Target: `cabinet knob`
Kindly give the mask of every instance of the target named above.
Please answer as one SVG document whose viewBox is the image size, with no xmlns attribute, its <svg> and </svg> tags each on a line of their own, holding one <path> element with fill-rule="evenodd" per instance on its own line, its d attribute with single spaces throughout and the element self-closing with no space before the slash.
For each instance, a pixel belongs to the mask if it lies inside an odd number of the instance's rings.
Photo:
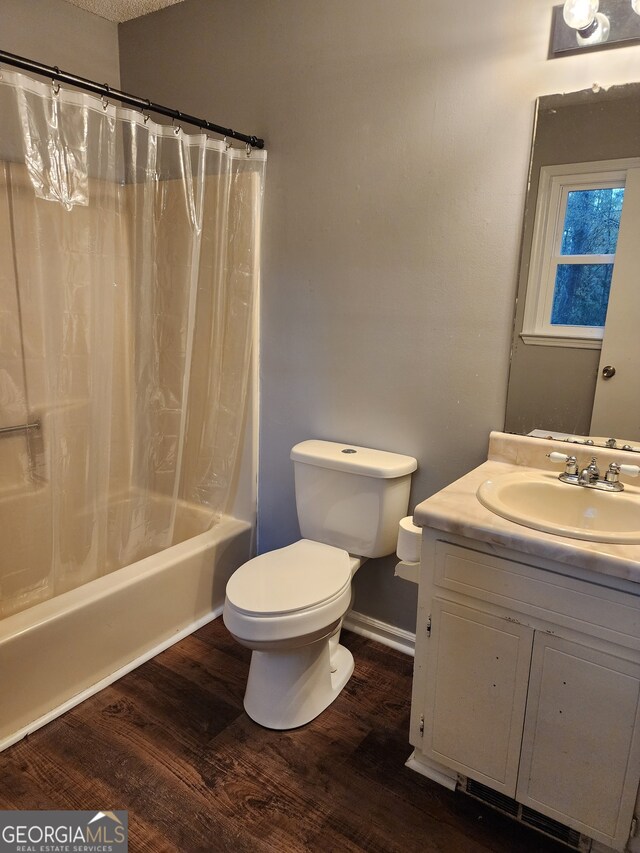
<svg viewBox="0 0 640 853">
<path fill-rule="evenodd" d="M 616 374 L 616 370 L 614 366 L 608 365 L 603 368 L 602 373 L 602 377 L 605 379 L 610 379 Z"/>
</svg>

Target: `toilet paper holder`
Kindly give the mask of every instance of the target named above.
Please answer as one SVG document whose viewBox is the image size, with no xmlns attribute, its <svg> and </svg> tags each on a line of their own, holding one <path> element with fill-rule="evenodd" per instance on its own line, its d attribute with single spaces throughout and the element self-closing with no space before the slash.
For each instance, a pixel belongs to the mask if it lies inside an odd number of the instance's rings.
<svg viewBox="0 0 640 853">
<path fill-rule="evenodd" d="M 414 583 L 418 583 L 419 573 L 422 529 L 414 524 L 412 516 L 408 516 L 399 521 L 398 538 L 396 553 L 400 560 L 395 569 L 395 576 Z"/>
</svg>

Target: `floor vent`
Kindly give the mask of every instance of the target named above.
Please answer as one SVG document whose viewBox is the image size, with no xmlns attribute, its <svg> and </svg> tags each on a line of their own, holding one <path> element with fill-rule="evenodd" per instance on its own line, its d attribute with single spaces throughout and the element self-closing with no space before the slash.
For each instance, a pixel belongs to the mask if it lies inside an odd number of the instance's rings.
<svg viewBox="0 0 640 853">
<path fill-rule="evenodd" d="M 541 814 L 533 809 L 523 806 L 515 800 L 471 779 L 460 777 L 459 789 L 463 791 L 470 796 L 536 830 L 580 853 L 587 853 L 591 850 L 592 840 L 554 820 Z"/>
<path fill-rule="evenodd" d="M 467 778 L 465 792 L 471 796 L 513 817 L 518 817 L 519 805 L 516 801 L 473 780 Z"/>
<path fill-rule="evenodd" d="M 554 838 L 563 842 L 574 849 L 579 850 L 585 849 L 581 844 L 582 837 L 580 833 L 574 830 L 568 828 L 562 824 L 527 807 L 522 807 L 522 811 L 521 818 L 522 822 Z"/>
</svg>

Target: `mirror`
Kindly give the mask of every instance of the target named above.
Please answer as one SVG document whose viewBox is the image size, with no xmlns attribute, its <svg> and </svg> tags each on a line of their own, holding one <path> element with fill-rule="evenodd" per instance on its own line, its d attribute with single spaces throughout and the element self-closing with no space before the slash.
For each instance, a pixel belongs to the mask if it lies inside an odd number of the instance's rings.
<svg viewBox="0 0 640 853">
<path fill-rule="evenodd" d="M 531 270 L 536 262 L 540 239 L 535 223 L 542 169 L 567 164 L 601 164 L 612 161 L 640 164 L 640 84 L 631 84 L 603 90 L 588 90 L 562 95 L 546 96 L 538 99 L 525 210 L 504 431 L 523 434 L 552 435 L 603 444 L 615 436 L 617 448 L 640 450 L 640 405 L 632 400 L 640 395 L 639 372 L 619 370 L 623 363 L 616 361 L 617 375 L 612 380 L 610 364 L 602 365 L 600 344 L 551 339 L 533 342 L 528 330 L 525 308 Z M 628 204 L 629 186 L 625 189 L 626 227 L 621 219 L 620 237 L 604 329 L 603 356 L 607 349 L 607 330 L 613 329 L 613 294 L 640 289 L 624 282 L 637 279 L 640 238 L 629 239 L 631 225 L 636 234 L 640 233 L 640 207 Z M 640 306 L 637 300 L 633 308 L 626 307 L 627 318 L 608 335 L 622 347 L 624 360 L 634 348 L 640 357 Z M 624 226 L 633 257 L 626 280 L 621 271 L 620 250 Z M 603 395 L 606 399 L 606 419 L 601 417 Z M 597 435 L 592 436 L 592 416 Z M 601 411 L 595 415 L 594 401 Z M 630 404 L 634 410 L 633 417 L 629 417 Z"/>
</svg>

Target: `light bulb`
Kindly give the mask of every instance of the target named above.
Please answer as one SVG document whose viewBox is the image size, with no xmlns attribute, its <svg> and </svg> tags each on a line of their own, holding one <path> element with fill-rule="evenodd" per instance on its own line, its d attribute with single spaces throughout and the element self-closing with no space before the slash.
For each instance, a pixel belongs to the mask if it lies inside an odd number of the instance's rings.
<svg viewBox="0 0 640 853">
<path fill-rule="evenodd" d="M 631 4 L 633 11 L 640 15 L 640 0 L 631 0 Z"/>
<path fill-rule="evenodd" d="M 610 23 L 608 18 L 603 13 L 597 12 L 593 24 L 585 31 L 576 31 L 576 40 L 580 46 L 589 46 L 603 43 L 608 40 L 610 32 Z"/>
<path fill-rule="evenodd" d="M 582 30 L 588 27 L 593 22 L 599 7 L 599 0 L 566 0 L 563 9 L 563 16 L 567 25 L 577 30 Z"/>
</svg>

